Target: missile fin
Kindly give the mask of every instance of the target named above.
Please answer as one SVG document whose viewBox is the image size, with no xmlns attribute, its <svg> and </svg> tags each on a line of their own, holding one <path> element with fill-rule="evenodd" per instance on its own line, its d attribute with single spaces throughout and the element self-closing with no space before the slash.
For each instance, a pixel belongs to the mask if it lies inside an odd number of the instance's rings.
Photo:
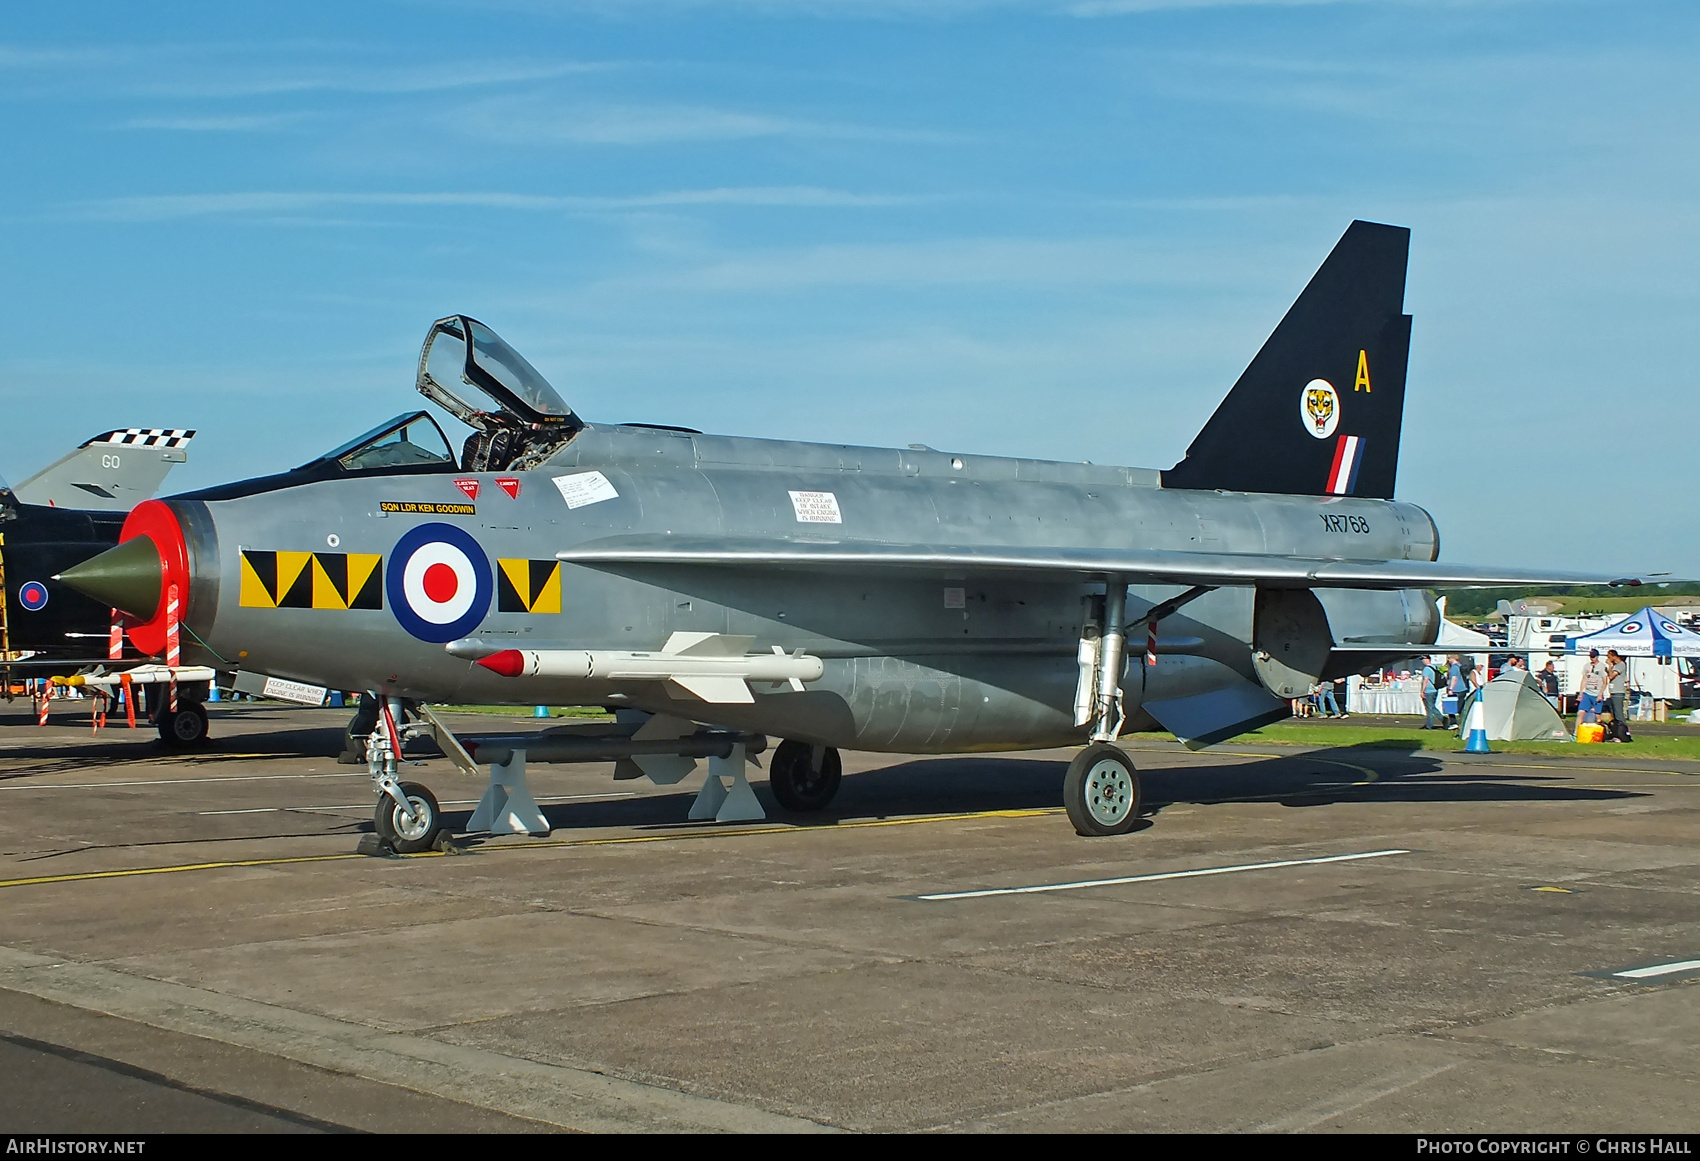
<svg viewBox="0 0 1700 1161">
<path fill-rule="evenodd" d="M 682 690 L 685 696 L 692 696 L 710 704 L 752 704 L 754 699 L 747 684 L 742 678 L 699 675 L 677 675 L 668 680 L 668 691 L 671 697 L 679 698 Z"/>
<path fill-rule="evenodd" d="M 663 647 L 662 653 L 688 655 L 702 657 L 713 656 L 740 657 L 746 654 L 750 645 L 754 640 L 753 636 L 690 631 L 675 631 Z"/>
</svg>

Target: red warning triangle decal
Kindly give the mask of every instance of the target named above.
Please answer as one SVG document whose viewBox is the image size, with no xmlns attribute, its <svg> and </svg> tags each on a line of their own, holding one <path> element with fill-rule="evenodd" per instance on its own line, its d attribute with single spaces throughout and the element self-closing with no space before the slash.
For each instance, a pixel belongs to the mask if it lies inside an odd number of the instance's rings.
<svg viewBox="0 0 1700 1161">
<path fill-rule="evenodd" d="M 481 482 L 474 478 L 459 478 L 454 480 L 454 484 L 471 500 L 476 500 L 481 489 Z"/>
<path fill-rule="evenodd" d="M 494 480 L 496 485 L 511 498 L 517 499 L 521 486 L 521 481 L 516 477 L 498 477 Z"/>
</svg>

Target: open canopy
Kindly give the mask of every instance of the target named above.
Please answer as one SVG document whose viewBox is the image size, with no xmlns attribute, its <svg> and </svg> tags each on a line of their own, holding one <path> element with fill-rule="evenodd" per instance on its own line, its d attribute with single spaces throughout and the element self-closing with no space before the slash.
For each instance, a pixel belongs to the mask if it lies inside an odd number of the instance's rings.
<svg viewBox="0 0 1700 1161">
<path fill-rule="evenodd" d="M 1567 653 L 1585 653 L 1596 648 L 1603 654 L 1609 649 L 1616 649 L 1620 656 L 1700 656 L 1700 634 L 1686 628 L 1651 607 L 1646 607 L 1624 620 L 1589 634 L 1567 637 L 1566 648 Z"/>
<path fill-rule="evenodd" d="M 525 424 L 582 426 L 576 415 L 543 376 L 528 361 L 485 325 L 466 316 L 454 315 L 434 322 L 420 354 L 416 385 L 423 394 L 463 420 L 488 411 L 484 399 L 499 413 L 504 413 Z"/>
</svg>

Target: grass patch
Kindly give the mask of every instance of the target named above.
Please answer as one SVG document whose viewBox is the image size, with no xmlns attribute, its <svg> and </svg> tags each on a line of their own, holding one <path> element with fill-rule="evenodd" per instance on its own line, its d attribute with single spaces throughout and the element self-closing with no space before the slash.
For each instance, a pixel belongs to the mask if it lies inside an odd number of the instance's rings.
<svg viewBox="0 0 1700 1161">
<path fill-rule="evenodd" d="M 1352 746 L 1462 753 L 1466 743 L 1455 732 L 1410 728 L 1281 722 L 1238 737 L 1237 741 L 1259 741 L 1273 744 L 1330 747 Z M 1693 737 L 1637 734 L 1633 743 L 1584 745 L 1568 742 L 1490 741 L 1494 752 L 1592 757 L 1700 760 L 1700 731 Z"/>
</svg>

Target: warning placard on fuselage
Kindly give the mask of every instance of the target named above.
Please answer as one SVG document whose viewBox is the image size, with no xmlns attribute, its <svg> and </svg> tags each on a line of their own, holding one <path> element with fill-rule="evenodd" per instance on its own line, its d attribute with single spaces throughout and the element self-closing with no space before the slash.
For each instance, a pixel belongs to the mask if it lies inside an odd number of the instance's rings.
<svg viewBox="0 0 1700 1161">
<path fill-rule="evenodd" d="M 842 516 L 835 494 L 831 492 L 790 490 L 789 494 L 797 521 L 805 523 L 820 523 L 843 524 Z"/>
</svg>

